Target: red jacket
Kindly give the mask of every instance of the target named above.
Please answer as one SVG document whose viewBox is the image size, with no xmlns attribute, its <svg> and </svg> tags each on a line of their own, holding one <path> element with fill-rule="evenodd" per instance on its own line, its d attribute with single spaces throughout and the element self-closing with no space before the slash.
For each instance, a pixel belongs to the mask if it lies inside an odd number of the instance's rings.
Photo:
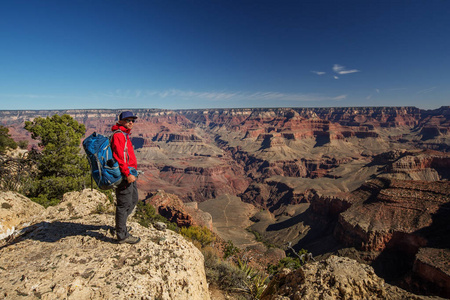
<svg viewBox="0 0 450 300">
<path fill-rule="evenodd" d="M 126 176 L 131 175 L 128 167 L 132 167 L 137 169 L 137 162 L 133 147 L 129 136 L 130 130 L 118 124 L 117 124 L 112 127 L 112 131 L 120 130 L 124 132 L 125 134 L 118 132 L 114 134 L 111 140 L 111 147 L 113 154 L 113 156 L 119 164 L 119 167 L 122 174 Z M 124 157 L 125 141 L 127 144 L 127 152 L 129 154 Z"/>
</svg>

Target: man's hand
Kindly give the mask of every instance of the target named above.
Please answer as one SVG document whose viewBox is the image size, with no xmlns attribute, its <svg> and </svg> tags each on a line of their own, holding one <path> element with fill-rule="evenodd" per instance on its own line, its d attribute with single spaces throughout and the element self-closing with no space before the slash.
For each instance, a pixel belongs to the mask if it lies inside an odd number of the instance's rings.
<svg viewBox="0 0 450 300">
<path fill-rule="evenodd" d="M 131 183 L 136 181 L 136 177 L 133 175 L 131 174 L 126 177 L 128 183 Z"/>
</svg>

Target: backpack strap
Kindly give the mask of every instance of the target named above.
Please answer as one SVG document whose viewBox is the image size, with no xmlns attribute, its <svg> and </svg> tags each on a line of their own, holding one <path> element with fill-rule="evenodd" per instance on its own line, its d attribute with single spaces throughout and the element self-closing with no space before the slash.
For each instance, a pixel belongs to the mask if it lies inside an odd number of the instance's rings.
<svg viewBox="0 0 450 300">
<path fill-rule="evenodd" d="M 115 134 L 119 132 L 123 133 L 124 137 L 125 137 L 125 141 L 124 154 L 123 156 L 126 163 L 128 163 L 129 159 L 127 144 L 128 142 L 128 134 L 119 129 L 115 131 L 111 134 L 110 141 Z"/>
</svg>

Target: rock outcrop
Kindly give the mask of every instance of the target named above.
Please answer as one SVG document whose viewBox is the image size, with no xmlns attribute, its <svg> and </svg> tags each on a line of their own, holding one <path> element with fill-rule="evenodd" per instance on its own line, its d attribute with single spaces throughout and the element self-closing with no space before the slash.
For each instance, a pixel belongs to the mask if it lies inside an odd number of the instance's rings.
<svg viewBox="0 0 450 300">
<path fill-rule="evenodd" d="M 415 289 L 425 291 L 428 293 L 441 295 L 447 298 L 450 298 L 450 264 L 448 263 L 450 260 L 450 249 L 421 248 L 415 258 L 412 272 L 407 279 L 407 283 Z M 418 281 L 421 285 L 417 284 Z M 442 238 L 448 238 L 447 236 Z"/>
<path fill-rule="evenodd" d="M 397 300 L 409 299 L 413 300 L 426 299 L 437 299 L 433 297 L 418 296 L 390 285 L 376 275 L 372 267 L 358 263 L 354 260 L 343 257 L 331 256 L 327 259 L 320 262 L 313 262 L 308 264 L 294 272 L 285 269 L 273 279 L 261 297 L 262 300 L 278 300 L 299 299 L 311 300 L 322 299 L 326 300 L 339 299 L 386 299 Z"/>
<path fill-rule="evenodd" d="M 104 212 L 98 205 L 105 205 L 109 202 L 104 195 L 94 191 L 85 190 L 81 193 L 72 193 L 66 197 L 65 201 L 40 215 L 33 224 L 24 227 L 21 232 L 15 234 L 10 242 L 2 241 L 0 248 L 0 298 L 9 299 L 210 299 L 203 263 L 203 257 L 198 249 L 179 235 L 169 230 L 161 231 L 151 228 L 145 228 L 134 222 L 130 222 L 133 234 L 141 237 L 141 242 L 134 245 L 116 243 L 113 234 L 114 215 L 99 212 Z M 26 199 L 16 195 L 12 206 Z"/>
<path fill-rule="evenodd" d="M 407 180 L 414 180 L 437 181 L 450 178 L 450 153 L 446 153 L 435 151 L 416 151 L 414 152 L 407 152 L 399 158 L 387 166 L 386 170 L 393 178 Z"/>
<path fill-rule="evenodd" d="M 34 202 L 23 196 L 13 192 L 6 192 L 0 191 L 0 240 L 12 235 L 16 231 L 36 221 L 45 210 L 42 206 Z"/>
<path fill-rule="evenodd" d="M 336 237 L 346 244 L 367 251 L 382 251 L 391 240 L 397 236 L 399 240 L 404 239 L 406 235 L 411 235 L 411 239 L 415 241 L 416 247 L 423 246 L 427 241 L 420 241 L 422 234 L 413 234 L 422 229 L 431 226 L 433 222 L 433 216 L 443 206 L 450 203 L 450 182 L 446 181 L 429 182 L 421 181 L 402 181 L 379 178 L 368 182 L 352 194 L 352 206 L 340 215 L 339 226 L 335 233 Z"/>
<path fill-rule="evenodd" d="M 183 203 L 179 197 L 175 195 L 167 193 L 164 191 L 160 190 L 147 196 L 145 203 L 154 206 L 157 210 L 159 214 L 163 216 L 171 222 L 176 223 L 178 227 L 188 227 L 194 225 L 203 226 L 211 230 L 213 229 L 212 218 L 210 214 L 199 210 L 196 202 Z"/>
<path fill-rule="evenodd" d="M 447 284 L 450 280 L 449 262 L 450 258 L 448 253 L 450 234 L 450 223 L 448 211 L 450 203 L 450 183 L 446 181 L 418 181 L 396 180 L 380 177 L 380 178 L 369 181 L 351 195 L 350 199 L 352 206 L 339 215 L 339 220 L 334 232 L 335 238 L 348 247 L 354 247 L 359 250 L 378 253 L 372 264 L 379 275 L 413 291 L 435 294 L 446 297 L 450 297 L 450 292 Z"/>
</svg>

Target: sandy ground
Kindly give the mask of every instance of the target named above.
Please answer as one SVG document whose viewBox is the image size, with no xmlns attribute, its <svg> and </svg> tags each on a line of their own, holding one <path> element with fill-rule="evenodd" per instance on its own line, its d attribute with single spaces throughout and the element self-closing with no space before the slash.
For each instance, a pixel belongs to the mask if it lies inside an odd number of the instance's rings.
<svg viewBox="0 0 450 300">
<path fill-rule="evenodd" d="M 258 211 L 253 205 L 242 202 L 239 197 L 228 195 L 222 195 L 222 196 L 198 204 L 200 209 L 211 214 L 213 221 L 213 226 L 218 235 L 225 240 L 231 240 L 237 247 L 248 247 L 246 246 L 257 244 L 253 234 L 245 230 L 245 229 L 253 223 L 248 219 Z"/>
</svg>

